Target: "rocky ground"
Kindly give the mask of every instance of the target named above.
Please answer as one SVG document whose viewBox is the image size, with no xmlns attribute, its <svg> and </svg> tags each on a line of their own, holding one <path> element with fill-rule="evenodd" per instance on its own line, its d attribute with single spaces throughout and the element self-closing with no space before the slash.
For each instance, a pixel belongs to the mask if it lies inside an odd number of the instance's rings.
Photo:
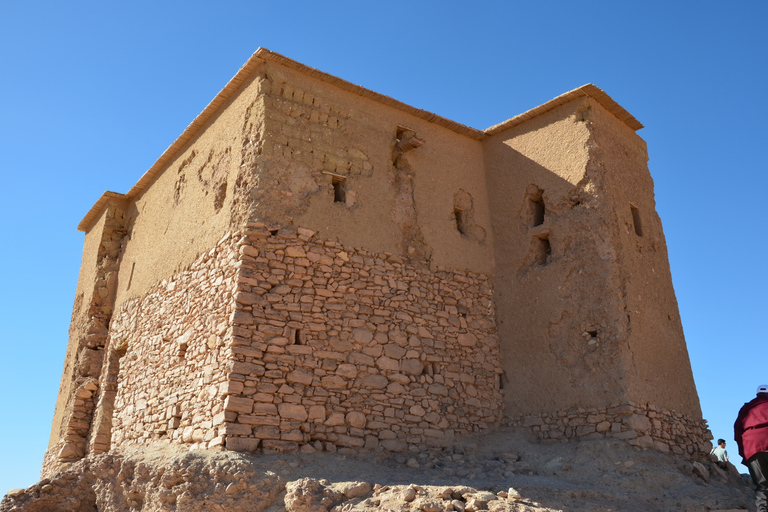
<svg viewBox="0 0 768 512">
<path fill-rule="evenodd" d="M 27 489 L 10 491 L 0 503 L 0 512 L 171 511 L 363 512 L 522 511 L 536 512 L 563 511 L 617 512 L 622 511 L 754 511 L 754 494 L 734 468 L 727 474 L 705 460 L 693 463 L 651 451 L 643 451 L 616 440 L 598 440 L 576 443 L 536 444 L 522 431 L 508 429 L 471 440 L 447 450 L 404 454 L 371 454 L 315 453 L 246 455 L 233 452 L 199 451 L 178 452 L 165 447 L 127 453 L 114 453 L 81 460 L 62 472 Z"/>
</svg>

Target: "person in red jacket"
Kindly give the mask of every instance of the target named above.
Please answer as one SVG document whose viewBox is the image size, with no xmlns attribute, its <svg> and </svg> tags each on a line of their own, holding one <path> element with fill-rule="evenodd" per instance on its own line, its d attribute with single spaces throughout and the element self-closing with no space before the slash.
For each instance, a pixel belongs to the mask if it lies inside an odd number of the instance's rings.
<svg viewBox="0 0 768 512">
<path fill-rule="evenodd" d="M 741 409 L 734 425 L 734 436 L 742 459 L 742 463 L 748 467 L 752 479 L 756 487 L 756 503 L 758 512 L 768 512 L 768 385 L 760 385 L 757 390 L 757 397 L 745 404 Z"/>
</svg>

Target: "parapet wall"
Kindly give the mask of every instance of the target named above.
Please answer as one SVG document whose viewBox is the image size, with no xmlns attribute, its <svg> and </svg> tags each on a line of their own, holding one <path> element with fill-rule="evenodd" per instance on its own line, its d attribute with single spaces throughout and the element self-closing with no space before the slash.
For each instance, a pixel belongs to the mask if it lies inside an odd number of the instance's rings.
<svg viewBox="0 0 768 512">
<path fill-rule="evenodd" d="M 241 249 L 242 258 L 233 327 L 232 352 L 234 357 L 225 412 L 213 419 L 226 433 L 226 447 L 237 450 L 295 450 L 310 443 L 314 449 L 361 448 L 394 450 L 450 443 L 454 436 L 485 431 L 499 424 L 504 414 L 500 386 L 501 371 L 489 278 L 468 272 L 433 269 L 405 263 L 400 257 L 349 248 L 330 240 L 315 239 L 313 231 L 302 229 L 269 232 L 262 224 L 251 224 Z"/>
</svg>

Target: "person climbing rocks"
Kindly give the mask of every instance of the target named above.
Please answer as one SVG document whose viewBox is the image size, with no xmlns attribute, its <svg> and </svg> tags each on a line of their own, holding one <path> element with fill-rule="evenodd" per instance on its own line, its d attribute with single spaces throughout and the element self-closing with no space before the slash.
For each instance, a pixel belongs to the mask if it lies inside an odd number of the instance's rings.
<svg viewBox="0 0 768 512">
<path fill-rule="evenodd" d="M 729 462 L 728 455 L 727 451 L 725 450 L 726 442 L 724 439 L 718 439 L 717 446 L 713 448 L 710 454 L 715 456 L 717 459 L 716 463 L 718 467 L 719 467 L 727 472 Z"/>
<path fill-rule="evenodd" d="M 756 398 L 745 404 L 740 410 L 734 425 L 734 437 L 737 443 L 742 462 L 748 469 L 755 486 L 757 512 L 768 512 L 768 384 L 758 386 Z"/>
</svg>

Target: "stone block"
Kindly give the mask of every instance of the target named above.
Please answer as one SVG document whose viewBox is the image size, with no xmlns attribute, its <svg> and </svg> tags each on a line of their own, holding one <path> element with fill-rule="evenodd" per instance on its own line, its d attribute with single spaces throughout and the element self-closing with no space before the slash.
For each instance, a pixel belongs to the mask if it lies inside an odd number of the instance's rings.
<svg viewBox="0 0 768 512">
<path fill-rule="evenodd" d="M 279 427 L 275 426 L 263 425 L 265 426 L 257 426 L 253 428 L 253 437 L 260 439 L 280 439 L 281 431 Z"/>
<path fill-rule="evenodd" d="M 286 375 L 286 381 L 289 383 L 296 383 L 308 386 L 312 383 L 314 376 L 313 374 L 307 371 L 303 370 L 294 370 Z"/>
<path fill-rule="evenodd" d="M 338 440 L 336 442 L 337 446 L 350 447 L 355 447 L 360 448 L 365 445 L 365 440 L 362 438 L 354 437 L 342 434 L 338 436 Z"/>
<path fill-rule="evenodd" d="M 339 426 L 345 424 L 345 416 L 341 413 L 335 412 L 330 415 L 324 424 L 327 426 Z"/>
<path fill-rule="evenodd" d="M 220 433 L 229 436 L 250 436 L 252 432 L 252 428 L 250 426 L 238 423 L 233 423 L 225 422 L 224 424 L 218 427 Z M 189 432 L 188 437 L 191 439 L 192 432 Z M 187 435 L 186 428 L 185 430 L 185 436 Z"/>
<path fill-rule="evenodd" d="M 226 449 L 233 451 L 250 453 L 256 451 L 259 446 L 260 440 L 251 438 L 239 437 L 227 437 L 225 443 Z"/>
<path fill-rule="evenodd" d="M 352 427 L 361 429 L 365 427 L 367 421 L 366 417 L 362 412 L 352 411 L 347 413 L 345 418 L 346 420 L 346 424 Z"/>
<path fill-rule="evenodd" d="M 343 389 L 347 387 L 348 381 L 343 378 L 336 375 L 330 375 L 332 376 L 323 377 L 321 380 L 321 386 L 325 389 Z"/>
<path fill-rule="evenodd" d="M 362 345 L 366 345 L 373 340 L 373 334 L 370 330 L 364 329 L 353 329 L 352 333 L 354 340 Z"/>
<path fill-rule="evenodd" d="M 240 394 L 243 390 L 244 386 L 242 382 L 229 380 L 219 384 L 219 394 L 224 395 L 235 395 Z"/>
<path fill-rule="evenodd" d="M 301 405 L 295 404 L 282 403 L 278 406 L 279 414 L 282 418 L 294 420 L 302 422 L 307 420 L 308 416 L 308 413 L 305 407 Z"/>
<path fill-rule="evenodd" d="M 349 354 L 348 360 L 349 362 L 358 366 L 374 366 L 375 361 L 374 358 L 369 355 L 357 352 L 353 352 Z"/>
<path fill-rule="evenodd" d="M 224 408 L 226 411 L 230 411 L 239 413 L 250 414 L 252 410 L 254 402 L 252 399 L 242 397 L 230 396 L 232 395 L 226 397 L 224 404 Z"/>
<path fill-rule="evenodd" d="M 389 343 L 385 345 L 384 344 L 383 349 L 384 355 L 393 359 L 397 359 L 398 360 L 402 358 L 406 353 L 406 349 L 403 348 L 393 343 Z"/>
<path fill-rule="evenodd" d="M 336 370 L 336 374 L 340 377 L 347 379 L 353 379 L 358 375 L 358 371 L 355 365 L 347 363 L 343 363 L 338 366 Z"/>
<path fill-rule="evenodd" d="M 361 386 L 365 388 L 376 389 L 383 389 L 388 385 L 389 381 L 386 376 L 380 375 L 375 375 L 369 375 L 363 378 L 361 382 Z"/>
<path fill-rule="evenodd" d="M 256 415 L 277 415 L 278 411 L 276 406 L 271 403 L 254 403 L 252 413 Z"/>
<path fill-rule="evenodd" d="M 423 364 L 419 360 L 415 359 L 403 359 L 400 364 L 400 371 L 405 374 L 412 375 L 420 375 L 423 370 Z"/>
<path fill-rule="evenodd" d="M 622 432 L 614 433 L 610 434 L 612 438 L 623 440 L 628 440 L 636 438 L 638 435 L 636 431 L 632 430 Z"/>
<path fill-rule="evenodd" d="M 234 361 L 232 361 L 227 364 L 227 369 L 233 373 L 241 374 L 247 377 L 250 375 L 257 375 L 259 376 L 264 375 L 265 371 L 264 367 L 256 364 Z"/>
<path fill-rule="evenodd" d="M 383 370 L 394 371 L 398 371 L 400 365 L 397 361 L 386 356 L 382 356 L 376 360 L 376 365 L 379 369 Z"/>
<path fill-rule="evenodd" d="M 313 406 L 309 406 L 308 411 L 308 419 L 314 421 L 322 422 L 325 421 L 326 413 L 325 406 L 315 405 Z"/>
<path fill-rule="evenodd" d="M 636 414 L 632 414 L 623 419 L 623 423 L 633 430 L 640 432 L 649 432 L 652 426 L 651 422 L 649 418 L 643 415 Z"/>
<path fill-rule="evenodd" d="M 299 450 L 299 446 L 296 442 L 277 440 L 268 440 L 266 439 L 262 441 L 262 446 L 265 452 L 294 452 Z"/>
</svg>

